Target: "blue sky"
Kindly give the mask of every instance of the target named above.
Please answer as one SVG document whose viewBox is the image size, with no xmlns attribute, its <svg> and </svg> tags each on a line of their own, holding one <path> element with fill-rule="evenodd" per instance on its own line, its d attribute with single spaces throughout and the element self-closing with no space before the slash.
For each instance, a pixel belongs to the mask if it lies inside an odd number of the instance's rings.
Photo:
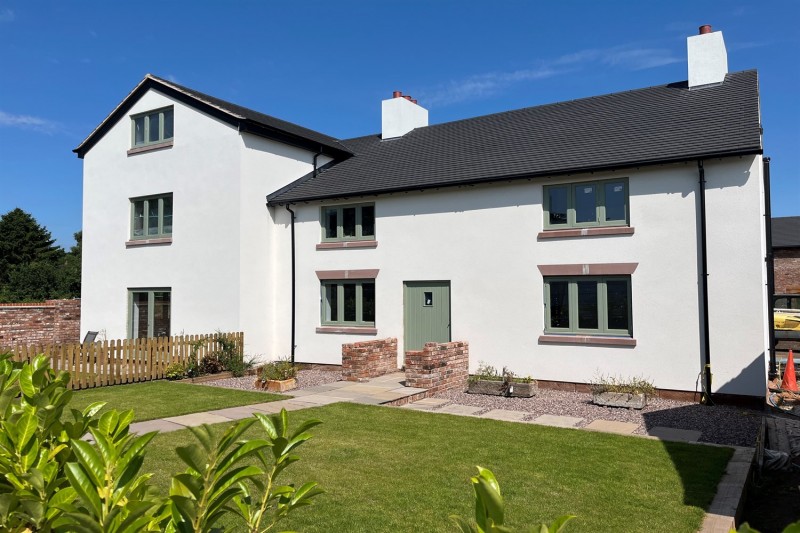
<svg viewBox="0 0 800 533">
<path fill-rule="evenodd" d="M 0 215 L 18 206 L 34 215 L 66 248 L 72 244 L 72 234 L 81 228 L 82 162 L 71 152 L 148 72 L 230 101 L 341 138 L 377 133 L 380 128 L 380 101 L 397 89 L 413 96 L 429 111 L 432 124 L 495 112 L 686 80 L 686 37 L 704 23 L 724 32 L 731 71 L 759 69 L 765 154 L 772 157 L 773 216 L 800 215 L 800 2 L 794 0 L 756 1 L 566 1 L 557 2 L 385 1 L 221 2 L 201 1 L 74 2 L 0 1 Z"/>
</svg>

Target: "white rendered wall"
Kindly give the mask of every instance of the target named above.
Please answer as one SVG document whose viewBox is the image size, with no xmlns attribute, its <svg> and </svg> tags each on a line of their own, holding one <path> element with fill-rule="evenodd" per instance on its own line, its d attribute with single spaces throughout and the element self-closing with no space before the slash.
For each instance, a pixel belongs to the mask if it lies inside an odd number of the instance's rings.
<svg viewBox="0 0 800 533">
<path fill-rule="evenodd" d="M 84 157 L 82 310 L 81 331 L 100 330 L 109 339 L 127 338 L 128 288 L 170 287 L 172 292 L 171 334 L 192 334 L 236 330 L 239 324 L 239 269 L 238 240 L 240 228 L 238 218 L 224 215 L 239 211 L 240 137 L 235 129 L 151 90 L 132 107 L 130 115 L 170 105 L 174 105 L 174 143 L 170 148 L 127 156 L 127 151 L 131 146 L 131 125 L 128 116 L 120 120 Z M 171 244 L 125 248 L 130 238 L 130 198 L 162 193 L 173 193 L 173 231 Z"/>
<path fill-rule="evenodd" d="M 697 204 L 698 174 L 695 162 L 632 172 L 598 174 L 545 181 L 551 183 L 629 177 L 631 222 L 636 234 L 629 235 L 537 240 L 542 227 L 542 182 L 527 182 L 349 200 L 343 203 L 375 201 L 377 249 L 315 250 L 320 239 L 319 204 L 294 206 L 297 212 L 297 361 L 341 364 L 341 343 L 396 336 L 403 352 L 403 280 L 450 280 L 452 339 L 470 341 L 470 363 L 473 370 L 481 360 L 544 380 L 588 382 L 600 373 L 651 378 L 660 389 L 694 390 L 702 364 L 698 277 Z M 715 392 L 761 395 L 764 389 L 764 349 L 763 234 L 759 231 L 760 159 L 749 158 L 707 162 L 708 195 L 712 354 Z M 632 276 L 634 348 L 582 345 L 547 345 L 537 341 L 543 330 L 543 283 L 538 264 L 626 263 L 640 263 Z M 320 287 L 315 270 L 380 269 L 376 282 L 376 336 L 315 333 L 320 323 Z M 279 225 L 289 218 L 274 209 Z M 745 380 L 737 375 L 749 367 Z"/>
<path fill-rule="evenodd" d="M 245 332 L 245 351 L 247 355 L 264 361 L 289 354 L 291 341 L 286 340 L 283 346 L 277 343 L 276 332 L 279 324 L 282 328 L 284 319 L 275 308 L 283 306 L 279 298 L 286 298 L 277 288 L 291 283 L 289 279 L 284 279 L 282 269 L 291 259 L 291 252 L 288 226 L 276 226 L 271 212 L 266 206 L 267 195 L 312 171 L 314 154 L 306 150 L 248 134 L 242 134 L 243 147 L 241 163 L 242 177 L 239 218 L 240 274 L 239 298 L 240 304 L 240 329 Z M 318 167 L 325 164 L 331 159 L 321 155 L 317 160 Z"/>
<path fill-rule="evenodd" d="M 693 87 L 723 82 L 728 71 L 727 54 L 722 31 L 687 37 L 688 77 L 688 86 Z"/>
<path fill-rule="evenodd" d="M 388 139 L 402 136 L 416 128 L 423 127 L 428 125 L 428 111 L 424 108 L 401 97 L 382 100 L 382 139 Z"/>
<path fill-rule="evenodd" d="M 276 279 L 274 251 L 289 259 L 289 248 L 273 247 L 272 240 L 276 230 L 266 205 L 266 195 L 311 171 L 314 153 L 247 134 L 239 134 L 235 128 L 151 90 L 134 105 L 127 115 L 173 105 L 175 134 L 172 148 L 129 155 L 131 129 L 128 115 L 119 121 L 84 157 L 83 271 L 81 336 L 88 330 L 101 330 L 108 340 L 128 337 L 128 288 L 171 288 L 171 330 L 173 334 L 212 333 L 216 331 L 245 331 L 245 351 L 250 355 L 265 357 L 273 353 L 274 312 L 275 300 L 269 289 Z M 125 247 L 130 237 L 130 198 L 172 192 L 174 226 L 171 244 Z M 320 156 L 319 165 L 328 161 Z"/>
</svg>

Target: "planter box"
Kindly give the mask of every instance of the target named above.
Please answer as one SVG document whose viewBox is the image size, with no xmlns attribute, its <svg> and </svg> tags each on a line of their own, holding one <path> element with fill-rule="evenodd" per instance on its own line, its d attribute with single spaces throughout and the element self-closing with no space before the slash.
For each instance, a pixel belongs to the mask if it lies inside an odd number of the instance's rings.
<svg viewBox="0 0 800 533">
<path fill-rule="evenodd" d="M 643 394 L 634 394 L 607 392 L 593 394 L 593 401 L 596 405 L 612 407 L 622 407 L 630 409 L 642 409 L 647 405 L 646 396 Z"/>
<path fill-rule="evenodd" d="M 537 385 L 535 381 L 527 383 L 513 382 L 510 385 L 510 394 L 502 381 L 477 380 L 479 381 L 469 382 L 467 392 L 471 394 L 480 394 L 515 397 L 532 397 L 537 392 Z"/>
<path fill-rule="evenodd" d="M 266 381 L 256 380 L 255 386 L 259 388 L 265 389 L 270 392 L 282 392 L 296 388 L 296 378 L 290 378 L 286 380 L 268 380 Z"/>
</svg>

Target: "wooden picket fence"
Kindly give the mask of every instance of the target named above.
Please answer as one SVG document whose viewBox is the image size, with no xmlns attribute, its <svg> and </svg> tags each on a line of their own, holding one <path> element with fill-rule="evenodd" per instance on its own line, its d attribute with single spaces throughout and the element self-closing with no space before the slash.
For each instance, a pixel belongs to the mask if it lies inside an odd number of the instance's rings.
<svg viewBox="0 0 800 533">
<path fill-rule="evenodd" d="M 197 363 L 206 355 L 222 348 L 216 339 L 223 337 L 234 342 L 239 355 L 243 354 L 244 336 L 243 332 L 200 335 L 185 335 L 169 337 L 115 340 L 81 344 L 28 345 L 0 348 L 0 352 L 12 352 L 14 360 L 29 361 L 37 355 L 43 354 L 49 358 L 53 369 L 71 372 L 69 388 L 76 390 L 128 383 L 141 382 L 165 378 L 165 369 L 172 363 L 188 364 L 193 358 Z"/>
</svg>

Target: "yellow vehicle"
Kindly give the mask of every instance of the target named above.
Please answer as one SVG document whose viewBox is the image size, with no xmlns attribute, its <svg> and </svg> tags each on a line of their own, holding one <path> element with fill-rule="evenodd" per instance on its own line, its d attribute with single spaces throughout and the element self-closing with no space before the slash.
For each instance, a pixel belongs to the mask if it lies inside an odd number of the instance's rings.
<svg viewBox="0 0 800 533">
<path fill-rule="evenodd" d="M 791 340 L 800 339 L 800 294 L 784 294 L 780 295 L 774 295 L 773 302 L 774 310 L 774 328 L 776 335 L 776 339 Z"/>
</svg>

